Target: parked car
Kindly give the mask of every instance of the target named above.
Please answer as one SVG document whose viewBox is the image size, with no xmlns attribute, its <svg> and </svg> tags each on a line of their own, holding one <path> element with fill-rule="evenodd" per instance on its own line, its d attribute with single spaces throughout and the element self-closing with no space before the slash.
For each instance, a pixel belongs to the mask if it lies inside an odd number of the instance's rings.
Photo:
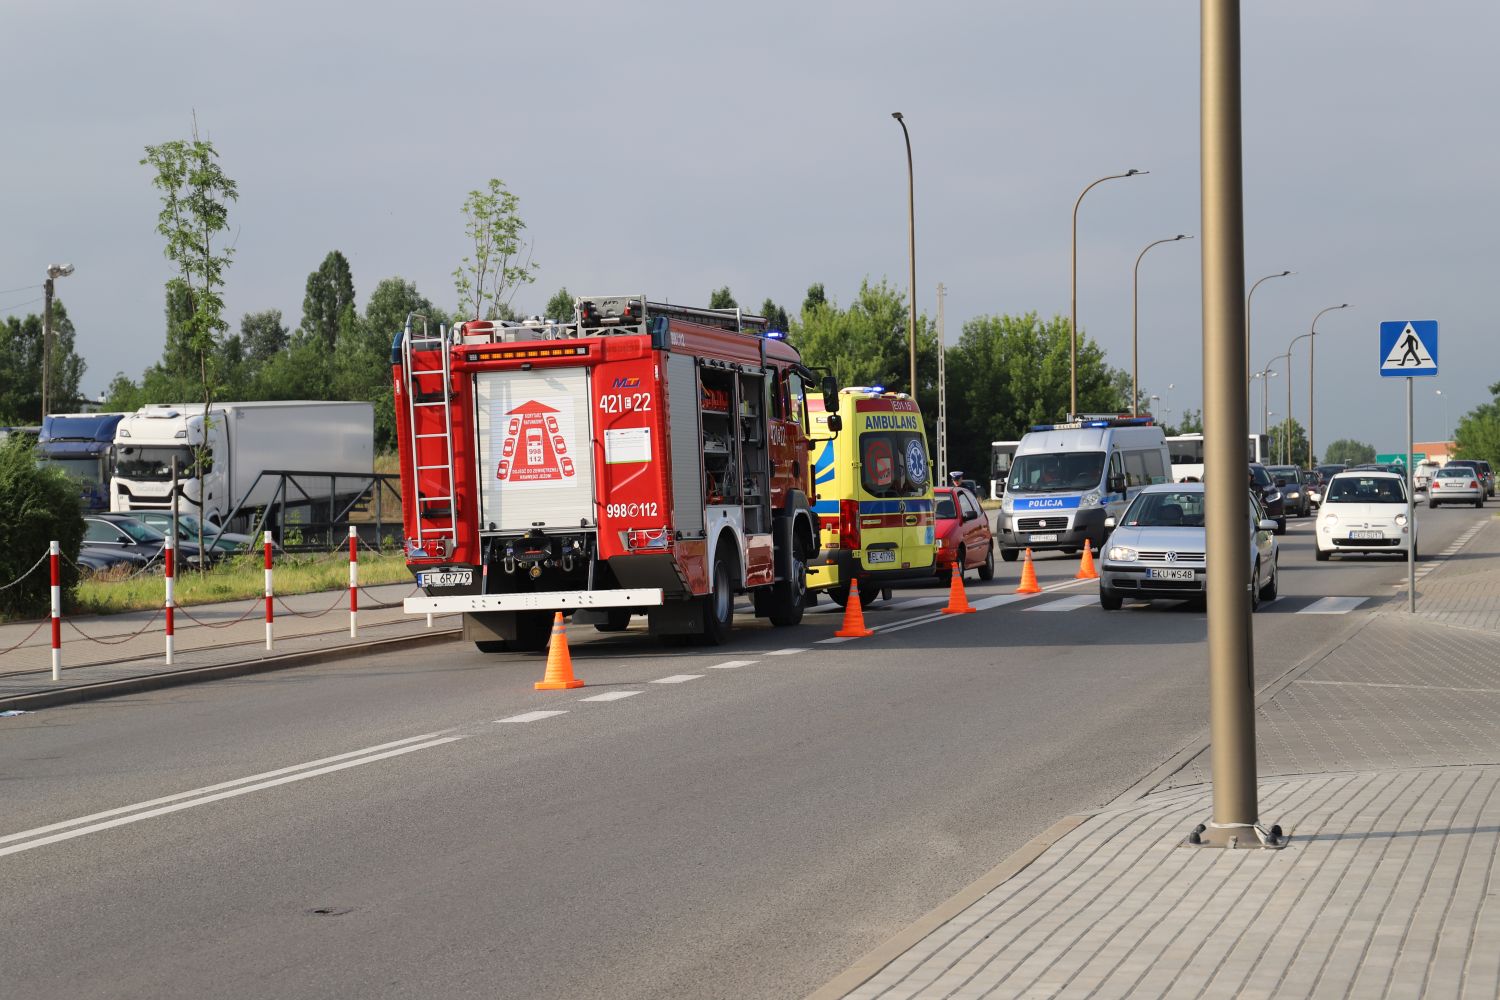
<svg viewBox="0 0 1500 1000">
<path fill-rule="evenodd" d="M 1306 517 L 1311 513 L 1311 503 L 1301 469 L 1291 465 L 1267 466 L 1268 472 L 1282 492 L 1284 499 L 1284 506 L 1287 516 Z"/>
<path fill-rule="evenodd" d="M 962 573 L 977 567 L 980 580 L 993 580 L 995 563 L 993 533 L 974 493 L 968 489 L 940 486 L 934 490 L 935 505 L 936 573 L 941 579 L 949 577 L 956 562 Z"/>
<path fill-rule="evenodd" d="M 142 568 L 149 564 L 151 558 L 139 552 L 132 551 L 115 546 L 92 544 L 86 541 L 80 547 L 77 562 L 81 568 L 94 572 L 104 572 L 122 566 L 133 570 Z"/>
<path fill-rule="evenodd" d="M 1106 610 L 1118 610 L 1127 596 L 1142 599 L 1190 599 L 1201 606 L 1206 600 L 1206 568 L 1205 487 L 1201 482 L 1151 485 L 1135 498 L 1110 536 L 1100 562 L 1100 604 Z M 1253 493 L 1248 497 L 1246 524 L 1251 569 L 1250 594 L 1252 610 L 1263 600 L 1274 600 L 1279 588 L 1279 548 L 1274 536 L 1275 526 Z"/>
<path fill-rule="evenodd" d="M 189 513 L 179 513 L 177 521 L 177 537 L 180 542 L 189 542 L 196 545 L 201 524 L 204 541 L 214 558 L 230 554 L 247 551 L 251 548 L 252 538 L 248 535 L 223 531 Z M 166 534 L 171 523 L 171 511 L 149 510 L 134 512 L 131 516 Z"/>
<path fill-rule="evenodd" d="M 100 513 L 85 516 L 85 543 L 95 546 L 112 548 L 145 556 L 148 564 L 161 558 L 167 539 L 162 532 L 129 515 L 113 513 Z M 195 544 L 179 542 L 177 559 L 184 564 L 195 564 L 199 562 L 200 551 Z"/>
<path fill-rule="evenodd" d="M 1284 496 L 1267 469 L 1263 465 L 1256 463 L 1249 463 L 1249 488 L 1257 495 L 1268 518 L 1276 522 L 1275 534 L 1284 535 L 1286 531 L 1286 510 Z"/>
<path fill-rule="evenodd" d="M 1333 553 L 1367 552 L 1405 555 L 1409 549 L 1413 561 L 1418 557 L 1417 523 L 1408 519 L 1405 474 L 1371 470 L 1350 470 L 1334 476 L 1329 483 L 1316 524 L 1316 560 L 1327 561 Z"/>
<path fill-rule="evenodd" d="M 1451 463 L 1433 475 L 1428 492 L 1428 505 L 1431 510 L 1443 504 L 1462 503 L 1483 508 L 1485 497 L 1483 485 L 1475 469 L 1466 465 Z"/>
<path fill-rule="evenodd" d="M 1487 497 L 1495 497 L 1495 477 L 1487 460 L 1464 459 L 1453 459 L 1446 464 L 1445 468 L 1455 466 L 1466 466 L 1475 470 Z"/>
</svg>

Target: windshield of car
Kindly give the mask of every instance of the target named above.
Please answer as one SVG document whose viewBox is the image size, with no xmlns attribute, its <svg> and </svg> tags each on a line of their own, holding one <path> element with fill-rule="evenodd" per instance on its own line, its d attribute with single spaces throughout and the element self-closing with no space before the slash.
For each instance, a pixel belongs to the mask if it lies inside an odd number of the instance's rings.
<svg viewBox="0 0 1500 1000">
<path fill-rule="evenodd" d="M 1285 479 L 1288 483 L 1301 482 L 1300 470 L 1295 467 L 1287 466 L 1273 466 L 1267 470 L 1272 476 Z"/>
<path fill-rule="evenodd" d="M 1015 457 L 1008 483 L 1007 490 L 1024 493 L 1076 492 L 1098 488 L 1101 483 L 1105 460 L 1104 452 L 1069 452 L 1024 455 Z"/>
<path fill-rule="evenodd" d="M 110 523 L 131 537 L 134 541 L 145 544 L 159 544 L 165 541 L 165 535 L 154 528 L 146 524 L 131 518 L 121 518 L 117 519 L 111 519 Z"/>
<path fill-rule="evenodd" d="M 193 449 L 185 446 L 140 447 L 128 446 L 118 450 L 116 473 L 121 478 L 142 481 L 170 481 L 172 460 L 176 459 L 179 478 L 188 478 L 194 473 Z"/>
<path fill-rule="evenodd" d="M 1348 475 L 1338 477 L 1332 482 L 1324 499 L 1325 503 L 1406 503 L 1406 498 L 1401 480 L 1387 477 L 1364 477 Z"/>
<path fill-rule="evenodd" d="M 1437 478 L 1469 479 L 1471 480 L 1475 478 L 1475 471 L 1466 467 L 1446 467 L 1436 472 Z"/>
<path fill-rule="evenodd" d="M 1200 491 L 1147 492 L 1139 494 L 1126 513 L 1123 524 L 1132 527 L 1204 527 L 1204 493 Z"/>
<path fill-rule="evenodd" d="M 1270 487 L 1274 485 L 1272 478 L 1263 466 L 1251 466 L 1249 469 L 1251 479 L 1258 487 Z"/>
<path fill-rule="evenodd" d="M 875 497 L 888 498 L 922 496 L 928 492 L 928 465 L 925 438 L 920 433 L 888 431 L 861 434 L 859 438 L 861 462 L 861 483 L 866 493 Z"/>
<path fill-rule="evenodd" d="M 957 517 L 956 509 L 952 495 L 947 493 L 938 493 L 935 498 L 935 513 L 937 519 L 952 519 Z"/>
</svg>

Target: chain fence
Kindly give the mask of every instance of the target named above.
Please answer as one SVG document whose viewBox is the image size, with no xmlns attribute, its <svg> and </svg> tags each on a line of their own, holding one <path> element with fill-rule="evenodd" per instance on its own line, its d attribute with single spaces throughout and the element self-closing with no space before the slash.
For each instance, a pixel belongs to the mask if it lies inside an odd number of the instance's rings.
<svg viewBox="0 0 1500 1000">
<path fill-rule="evenodd" d="M 28 578 L 45 562 L 47 561 L 50 551 L 44 553 L 32 566 L 18 578 L 0 587 L 0 592 L 16 586 L 23 582 Z"/>
</svg>

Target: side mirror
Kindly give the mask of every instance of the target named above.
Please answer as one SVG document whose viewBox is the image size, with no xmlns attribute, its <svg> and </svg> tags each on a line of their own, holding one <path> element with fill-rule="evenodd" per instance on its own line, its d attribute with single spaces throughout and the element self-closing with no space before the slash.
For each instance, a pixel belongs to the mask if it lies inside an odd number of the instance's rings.
<svg viewBox="0 0 1500 1000">
<path fill-rule="evenodd" d="M 975 519 L 979 516 L 977 512 L 970 510 L 964 512 L 963 519 L 965 521 L 970 521 Z"/>
<path fill-rule="evenodd" d="M 837 382 L 833 376 L 829 375 L 822 378 L 821 387 L 825 410 L 830 413 L 837 413 L 839 409 L 839 399 Z"/>
<path fill-rule="evenodd" d="M 1258 522 L 1258 530 L 1263 531 L 1273 532 L 1277 529 L 1277 524 L 1275 521 L 1268 519 L 1263 519 Z"/>
<path fill-rule="evenodd" d="M 1107 516 L 1104 522 L 1104 527 L 1107 529 L 1114 529 L 1117 525 L 1116 519 L 1112 516 Z"/>
<path fill-rule="evenodd" d="M 1123 492 L 1128 488 L 1125 476 L 1111 476 L 1108 481 L 1107 485 L 1110 492 Z"/>
<path fill-rule="evenodd" d="M 839 414 L 835 412 L 830 412 L 827 417 L 826 422 L 826 426 L 831 433 L 836 434 L 842 430 L 842 420 Z"/>
</svg>

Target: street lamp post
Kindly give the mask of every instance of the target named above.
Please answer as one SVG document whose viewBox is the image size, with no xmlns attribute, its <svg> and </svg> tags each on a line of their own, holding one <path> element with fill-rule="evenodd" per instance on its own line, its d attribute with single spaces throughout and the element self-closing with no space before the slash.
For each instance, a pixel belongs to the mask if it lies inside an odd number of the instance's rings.
<svg viewBox="0 0 1500 1000">
<path fill-rule="evenodd" d="M 1434 392 L 1442 401 L 1443 405 L 1444 419 L 1443 427 L 1444 439 L 1444 447 L 1446 451 L 1447 443 L 1452 440 L 1452 432 L 1450 428 L 1448 413 L 1448 400 L 1440 388 Z"/>
<path fill-rule="evenodd" d="M 1311 332 L 1295 337 L 1290 343 L 1286 352 L 1287 364 L 1287 419 L 1289 423 L 1292 418 L 1292 368 L 1291 361 L 1292 351 L 1296 343 L 1302 339 L 1311 338 Z M 1284 464 L 1294 464 L 1294 458 L 1291 447 L 1289 434 L 1285 449 Z M 1312 467 L 1311 452 L 1309 447 L 1307 467 Z"/>
<path fill-rule="evenodd" d="M 1252 373 L 1251 379 L 1261 379 L 1263 387 L 1262 418 L 1262 436 L 1268 435 L 1267 419 L 1266 415 L 1268 411 L 1268 379 L 1277 376 L 1277 372 L 1270 370 L 1269 365 L 1265 369 Z"/>
<path fill-rule="evenodd" d="M 48 265 L 44 287 L 41 404 L 41 417 L 44 422 L 50 408 L 50 369 L 52 304 L 54 289 L 54 279 L 71 275 L 75 269 L 72 264 Z"/>
<path fill-rule="evenodd" d="M 1315 390 L 1315 346 L 1316 324 L 1319 318 L 1327 312 L 1348 308 L 1351 304 L 1346 303 L 1326 308 L 1316 314 L 1310 326 L 1309 335 L 1309 412 L 1308 445 L 1309 465 L 1312 465 L 1315 455 L 1314 440 L 1315 418 L 1314 404 Z"/>
<path fill-rule="evenodd" d="M 1150 172 L 1132 168 L 1121 174 L 1102 177 L 1088 184 L 1076 199 L 1072 219 L 1071 263 L 1070 270 L 1070 407 L 1069 418 L 1078 412 L 1077 385 L 1077 320 L 1076 313 L 1077 291 L 1077 223 L 1079 207 L 1084 197 L 1093 187 L 1108 180 L 1146 174 Z"/>
<path fill-rule="evenodd" d="M 1272 357 L 1264 368 L 1269 371 L 1277 360 L 1289 359 L 1289 354 L 1285 353 Z M 1268 416 L 1268 425 L 1263 432 L 1269 435 L 1271 428 L 1269 417 L 1271 411 L 1267 410 Z M 1269 407 L 1268 391 L 1264 400 L 1265 407 Z M 1284 420 L 1290 420 L 1290 408 L 1284 416 Z M 1286 434 L 1284 429 L 1282 436 L 1282 444 L 1284 449 Z M 1269 382 L 1265 381 L 1263 385 L 1263 390 L 1268 390 Z M 1278 449 L 1273 455 L 1279 455 L 1283 449 Z M 1272 372 L 1270 377 L 1275 377 L 1280 373 Z"/>
<path fill-rule="evenodd" d="M 1249 371 L 1251 367 L 1251 309 L 1254 292 L 1262 283 L 1273 278 L 1289 276 L 1295 273 L 1289 270 L 1267 275 L 1254 282 L 1246 296 L 1244 345 L 1245 361 L 1245 371 Z"/>
<path fill-rule="evenodd" d="M 1131 408 L 1132 416 L 1138 416 L 1138 302 L 1139 268 L 1142 259 L 1151 248 L 1158 245 L 1193 238 L 1189 235 L 1179 234 L 1173 237 L 1154 241 L 1142 249 L 1135 262 L 1133 284 L 1132 329 L 1132 385 Z"/>
<path fill-rule="evenodd" d="M 909 133 L 902 112 L 892 112 L 892 116 L 900 125 L 904 135 L 908 166 L 908 211 L 909 233 L 909 303 L 908 336 L 910 372 L 910 393 L 913 400 L 917 400 L 917 367 L 915 349 L 915 336 L 916 316 L 915 291 L 914 180 L 912 154 Z"/>
</svg>

